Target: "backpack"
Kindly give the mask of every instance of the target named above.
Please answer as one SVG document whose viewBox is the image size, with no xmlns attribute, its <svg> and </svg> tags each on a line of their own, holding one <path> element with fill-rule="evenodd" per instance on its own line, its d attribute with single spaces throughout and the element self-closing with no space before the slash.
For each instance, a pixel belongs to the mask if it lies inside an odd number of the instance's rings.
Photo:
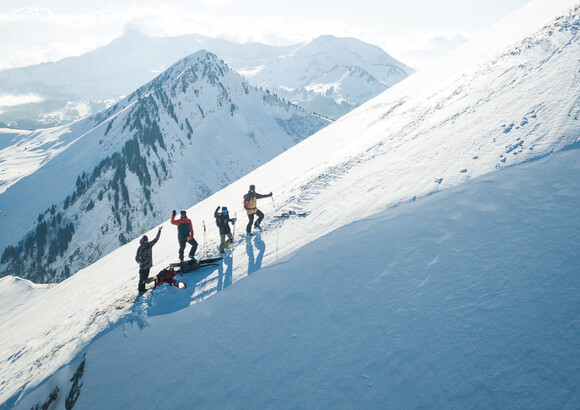
<svg viewBox="0 0 580 410">
<path fill-rule="evenodd" d="M 216 226 L 222 228 L 220 227 L 224 227 L 228 225 L 229 218 L 229 214 L 225 214 L 221 213 L 215 218 L 216 220 Z"/>
<path fill-rule="evenodd" d="M 245 194 L 243 197 L 243 205 L 245 210 L 248 210 L 248 203 L 251 198 L 252 197 L 248 194 Z"/>
</svg>

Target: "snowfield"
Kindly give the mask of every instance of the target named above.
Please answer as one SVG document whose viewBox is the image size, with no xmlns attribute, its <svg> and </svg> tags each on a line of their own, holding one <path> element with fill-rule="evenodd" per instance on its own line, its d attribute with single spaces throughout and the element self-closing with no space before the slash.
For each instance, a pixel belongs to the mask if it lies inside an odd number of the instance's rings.
<svg viewBox="0 0 580 410">
<path fill-rule="evenodd" d="M 580 150 L 576 149 L 534 163 L 485 176 L 452 189 L 381 213 L 340 228 L 261 270 L 209 300 L 189 306 L 209 290 L 217 292 L 232 279 L 228 267 L 246 263 L 243 253 L 251 246 L 257 254 L 262 246 L 265 258 L 275 252 L 277 229 L 281 232 L 290 228 L 283 225 L 239 245 L 219 270 L 183 276 L 189 289 L 164 288 L 137 304 L 123 322 L 86 349 L 86 375 L 77 408 L 137 407 L 146 408 L 385 408 L 494 408 L 573 407 L 579 403 L 580 371 L 580 316 L 578 267 L 580 259 Z"/>
<path fill-rule="evenodd" d="M 476 40 L 441 61 L 433 70 L 416 74 L 188 210 L 199 245 L 198 257 L 216 254 L 219 239 L 212 215 L 217 206 L 227 206 L 238 218 L 235 247 L 219 265 L 180 276 L 188 287 L 182 290 L 164 285 L 136 300 L 138 268 L 134 260 L 138 239 L 118 249 L 58 285 L 11 297 L 0 322 L 0 402 L 6 408 L 27 408 L 51 402 L 57 409 L 74 402 L 76 408 L 485 408 L 577 408 L 580 401 L 580 275 L 580 79 L 579 5 L 573 0 L 535 0 Z M 274 197 L 257 201 L 267 216 L 262 231 L 251 237 L 242 237 L 246 220 L 240 201 L 251 183 L 262 193 L 274 192 Z M 176 228 L 165 221 L 160 241 L 154 248 L 153 275 L 177 258 Z M 288 210 L 307 211 L 309 215 L 275 219 L 275 215 Z M 14 279 L 0 281 L 0 294 L 12 294 Z"/>
</svg>

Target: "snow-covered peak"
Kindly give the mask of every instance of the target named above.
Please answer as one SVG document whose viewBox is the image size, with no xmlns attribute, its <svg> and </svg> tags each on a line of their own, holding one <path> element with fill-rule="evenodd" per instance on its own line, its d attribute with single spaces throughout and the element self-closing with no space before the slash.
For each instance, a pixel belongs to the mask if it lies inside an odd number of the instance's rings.
<svg viewBox="0 0 580 410">
<path fill-rule="evenodd" d="M 340 38 L 332 36 L 322 36 L 297 46 L 286 53 L 268 61 L 257 71 L 248 76 L 251 82 L 267 88 L 276 94 L 305 108 L 333 119 L 337 119 L 362 103 L 372 98 L 412 74 L 415 71 L 393 58 L 378 47 L 353 38 Z"/>
<path fill-rule="evenodd" d="M 292 52 L 292 55 L 305 57 L 308 56 L 319 56 L 322 54 L 329 54 L 336 58 L 341 58 L 340 53 L 348 54 L 351 58 L 344 58 L 344 61 L 363 62 L 373 65 L 392 65 L 400 68 L 409 74 L 414 71 L 388 54 L 378 46 L 364 42 L 358 39 L 350 37 L 338 37 L 330 35 L 322 35 L 307 42 Z"/>
<path fill-rule="evenodd" d="M 274 60 L 251 78 L 255 84 L 273 87 L 285 87 L 293 89 L 308 86 L 316 82 L 327 73 L 341 67 L 346 71 L 353 67 L 360 67 L 382 82 L 385 86 L 389 87 L 406 77 L 414 71 L 393 58 L 378 47 L 353 38 L 340 38 L 332 36 L 321 36 L 301 45 L 286 55 L 283 55 Z"/>
<path fill-rule="evenodd" d="M 226 65 L 223 61 L 219 59 L 216 55 L 205 50 L 202 50 L 180 60 L 171 66 L 153 80 L 140 88 L 135 94 L 141 94 L 145 91 L 153 91 L 154 89 L 169 85 L 183 75 L 185 71 L 189 71 L 193 76 L 192 81 L 196 81 L 200 78 L 204 77 L 210 79 L 214 84 L 218 82 L 227 74 L 234 74 Z"/>
<path fill-rule="evenodd" d="M 252 87 L 215 55 L 206 51 L 199 51 L 174 64 L 164 72 L 107 110 L 68 126 L 32 132 L 0 152 L 2 164 L 0 203 L 0 229 L 15 232 L 14 236 L 0 236 L 0 273 L 22 276 L 39 282 L 61 280 L 160 222 L 174 209 L 189 206 L 213 193 L 327 125 L 328 121 Z M 24 207 L 19 202 L 24 195 L 27 201 Z M 27 160 L 26 169 L 20 164 Z"/>
</svg>

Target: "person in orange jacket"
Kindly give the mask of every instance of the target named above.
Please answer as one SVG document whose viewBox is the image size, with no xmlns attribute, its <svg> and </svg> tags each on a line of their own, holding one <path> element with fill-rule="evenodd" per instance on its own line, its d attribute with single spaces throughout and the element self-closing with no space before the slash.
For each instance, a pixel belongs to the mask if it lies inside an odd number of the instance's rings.
<svg viewBox="0 0 580 410">
<path fill-rule="evenodd" d="M 189 259 L 195 260 L 194 256 L 197 250 L 198 244 L 194 238 L 194 233 L 191 220 L 187 218 L 186 211 L 182 210 L 180 214 L 180 219 L 175 219 L 177 211 L 173 210 L 171 221 L 172 224 L 177 225 L 179 246 L 179 259 L 182 263 L 184 259 L 184 252 L 186 243 L 190 243 L 191 247 L 189 254 Z"/>
</svg>

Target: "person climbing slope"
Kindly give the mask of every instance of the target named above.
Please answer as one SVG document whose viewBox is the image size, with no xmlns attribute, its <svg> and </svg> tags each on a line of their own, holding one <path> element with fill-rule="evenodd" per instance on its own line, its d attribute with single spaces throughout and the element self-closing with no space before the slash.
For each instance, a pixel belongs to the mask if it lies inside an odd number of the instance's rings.
<svg viewBox="0 0 580 410">
<path fill-rule="evenodd" d="M 216 220 L 216 225 L 218 226 L 220 235 L 220 245 L 219 252 L 224 253 L 231 243 L 233 236 L 230 228 L 229 223 L 235 224 L 237 218 L 230 218 L 227 207 L 221 207 L 221 212 L 219 212 L 221 206 L 218 206 L 214 212 L 214 216 Z M 226 241 L 226 237 L 228 238 Z"/>
<path fill-rule="evenodd" d="M 268 193 L 270 194 L 263 195 L 255 192 L 255 185 L 250 185 L 248 193 L 244 195 L 244 199 L 243 203 L 248 215 L 249 221 L 246 230 L 247 234 L 251 234 L 252 223 L 255 228 L 261 229 L 261 223 L 265 216 L 257 207 L 257 199 L 272 197 L 272 192 Z M 258 218 L 255 223 L 253 221 L 256 214 Z"/>
</svg>

